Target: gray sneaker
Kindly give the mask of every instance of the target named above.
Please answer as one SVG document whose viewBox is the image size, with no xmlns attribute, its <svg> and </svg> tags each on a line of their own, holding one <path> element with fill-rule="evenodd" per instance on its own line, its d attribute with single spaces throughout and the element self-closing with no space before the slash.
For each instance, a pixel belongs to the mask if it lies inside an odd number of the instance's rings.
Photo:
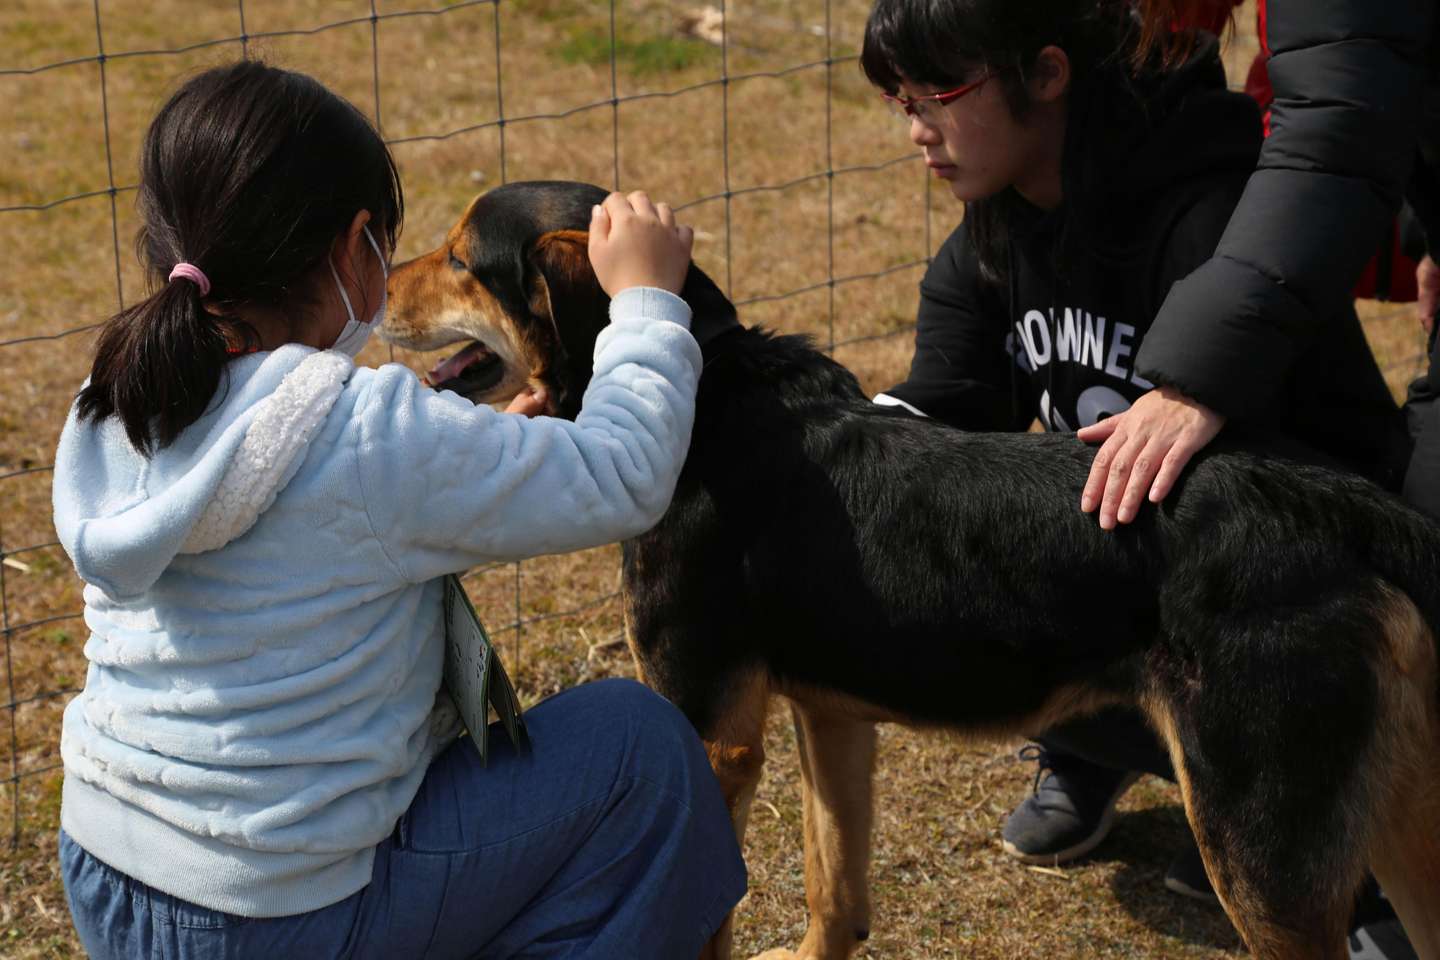
<svg viewBox="0 0 1440 960">
<path fill-rule="evenodd" d="M 1357 901 L 1347 944 L 1349 960 L 1418 960 L 1417 954 L 1404 931 L 1392 906 L 1374 880 L 1370 877 L 1365 884 Z"/>
<path fill-rule="evenodd" d="M 1389 919 L 1361 925 L 1350 932 L 1348 939 L 1348 955 L 1351 960 L 1418 960 L 1418 956 L 1397 919 Z"/>
<path fill-rule="evenodd" d="M 1069 755 L 1052 753 L 1033 743 L 1020 751 L 1021 760 L 1035 760 L 1038 765 L 1032 793 L 1008 816 L 1002 832 L 1002 845 L 1005 852 L 1023 863 L 1057 865 L 1077 859 L 1094 849 L 1107 835 L 1113 824 L 1115 803 L 1140 776 L 1138 772 L 1112 770 Z"/>
</svg>

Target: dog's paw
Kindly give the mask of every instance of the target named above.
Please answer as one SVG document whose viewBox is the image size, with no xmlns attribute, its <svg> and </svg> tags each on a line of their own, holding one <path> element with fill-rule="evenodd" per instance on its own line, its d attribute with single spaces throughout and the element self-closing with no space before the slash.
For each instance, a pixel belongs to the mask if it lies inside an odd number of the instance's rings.
<svg viewBox="0 0 1440 960">
<path fill-rule="evenodd" d="M 785 948 L 773 948 L 751 958 L 751 960 L 801 960 L 800 954 Z"/>
</svg>

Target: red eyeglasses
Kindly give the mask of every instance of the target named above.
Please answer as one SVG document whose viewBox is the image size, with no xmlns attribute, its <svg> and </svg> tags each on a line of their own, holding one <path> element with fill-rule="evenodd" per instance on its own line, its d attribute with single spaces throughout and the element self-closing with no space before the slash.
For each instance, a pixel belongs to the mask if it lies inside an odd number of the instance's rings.
<svg viewBox="0 0 1440 960">
<path fill-rule="evenodd" d="M 908 122 L 911 117 L 917 118 L 924 123 L 931 124 L 940 118 L 939 109 L 978 89 L 994 75 L 988 72 L 978 79 L 949 91 L 915 97 L 907 97 L 902 95 L 882 94 L 883 98 L 895 112 L 898 117 Z"/>
</svg>

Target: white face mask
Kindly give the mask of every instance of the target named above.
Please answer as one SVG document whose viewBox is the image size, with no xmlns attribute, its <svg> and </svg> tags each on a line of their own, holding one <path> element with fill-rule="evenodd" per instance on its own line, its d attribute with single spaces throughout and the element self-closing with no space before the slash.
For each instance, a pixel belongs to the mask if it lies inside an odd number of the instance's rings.
<svg viewBox="0 0 1440 960">
<path fill-rule="evenodd" d="M 340 351 L 355 359 L 367 342 L 375 326 L 383 319 L 386 307 L 386 292 L 382 287 L 382 295 L 378 309 L 368 322 L 357 321 L 348 295 L 332 262 L 326 259 L 334 278 L 349 319 L 330 349 Z M 369 243 L 380 262 L 382 275 L 388 282 L 388 270 L 379 248 L 367 226 L 362 227 Z"/>
</svg>

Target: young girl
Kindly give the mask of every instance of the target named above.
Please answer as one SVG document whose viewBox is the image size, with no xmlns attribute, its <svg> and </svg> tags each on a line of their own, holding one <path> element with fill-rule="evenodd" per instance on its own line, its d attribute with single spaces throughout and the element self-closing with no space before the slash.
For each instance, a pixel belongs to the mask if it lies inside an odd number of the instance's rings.
<svg viewBox="0 0 1440 960">
<path fill-rule="evenodd" d="M 91 957 L 694 956 L 744 892 L 744 873 L 728 816 L 699 740 L 676 709 L 634 682 L 585 684 L 527 713 L 534 753 L 518 757 L 500 736 L 485 770 L 440 689 L 443 636 L 440 576 L 478 563 L 599 545 L 648 529 L 666 509 L 688 444 L 700 359 L 680 290 L 692 234 L 641 194 L 613 195 L 593 215 L 590 252 L 614 321 L 596 345 L 594 377 L 576 422 L 502 414 L 426 388 L 404 367 L 356 368 L 352 360 L 383 311 L 386 268 L 404 209 L 395 167 L 381 139 L 353 107 L 306 76 L 244 61 L 188 81 L 160 111 L 143 143 L 141 248 L 157 292 L 108 322 L 57 451 L 53 507 L 59 536 L 85 583 L 88 680 L 64 714 L 61 861 L 75 923 Z"/>
<path fill-rule="evenodd" d="M 1228 92 L 1213 40 L 1199 45 L 1175 70 L 1134 69 L 1136 29 L 1128 0 L 879 0 L 867 26 L 861 64 L 903 117 L 930 170 L 966 205 L 964 221 L 944 243 L 921 284 L 915 354 L 908 379 L 876 399 L 971 430 L 1025 430 L 1037 417 L 1047 429 L 1103 439 L 1106 422 L 1148 396 L 1179 407 L 1185 444 L 1203 445 L 1231 413 L 1227 433 L 1263 436 L 1272 449 L 1344 466 L 1394 484 L 1407 451 L 1403 425 L 1349 304 L 1327 317 L 1325 334 L 1295 345 L 1285 331 L 1254 322 L 1228 328 L 1223 339 L 1192 333 L 1183 370 L 1135 362 L 1171 286 L 1210 258 L 1254 165 L 1262 137 L 1255 106 L 1246 95 Z M 1099 843 L 1109 829 L 1114 803 L 1141 770 L 1171 777 L 1168 758 L 1136 712 L 1112 710 L 1044 734 L 1037 755 L 1045 776 L 1004 827 L 1005 850 L 1028 862 L 1058 863 L 1083 855 Z M 1209 897 L 1204 871 L 1193 849 L 1173 865 L 1167 886 Z M 1296 350 L 1285 376 L 1260 386 L 1243 379 L 1256 355 Z M 1117 619 L 1127 616 L 1124 598 L 1095 597 L 1094 603 L 1113 605 Z M 1191 396 L 1199 381 L 1228 388 Z M 1117 511 L 1113 501 L 1100 526 L 1113 527 Z M 1087 638 L 1076 636 L 1076 658 L 1083 658 Z M 1016 517 L 1016 536 L 1024 536 L 1026 518 Z"/>
</svg>

